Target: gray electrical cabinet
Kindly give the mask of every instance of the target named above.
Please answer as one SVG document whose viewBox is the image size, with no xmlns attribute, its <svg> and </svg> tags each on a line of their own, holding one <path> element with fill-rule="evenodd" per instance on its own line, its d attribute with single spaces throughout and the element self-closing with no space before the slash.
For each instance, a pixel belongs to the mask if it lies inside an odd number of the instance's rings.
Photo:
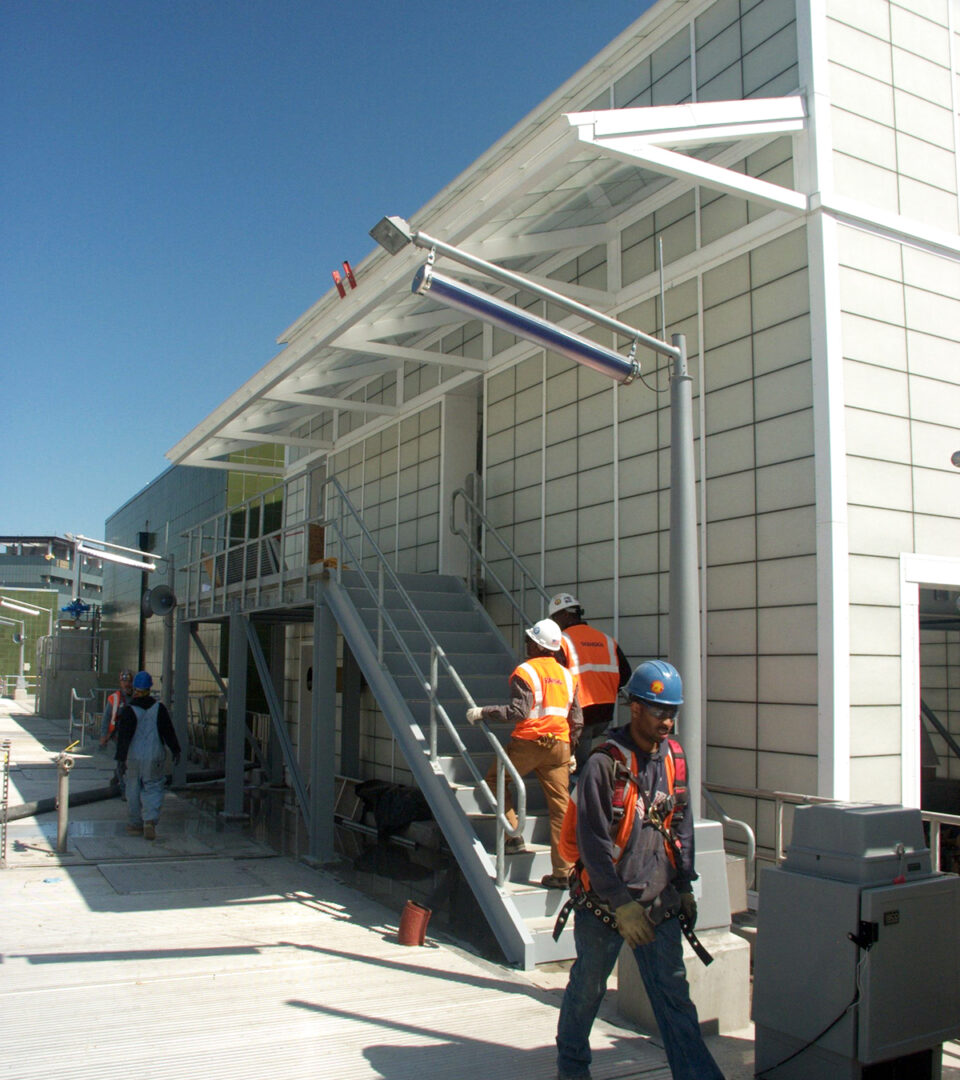
<svg viewBox="0 0 960 1080">
<path fill-rule="evenodd" d="M 753 993 L 756 1076 L 782 1080 L 940 1080 L 941 1044 L 960 1035 L 960 877 L 933 870 L 919 811 L 896 806 L 829 803 L 796 808 L 792 840 L 783 865 L 761 873 Z"/>
</svg>

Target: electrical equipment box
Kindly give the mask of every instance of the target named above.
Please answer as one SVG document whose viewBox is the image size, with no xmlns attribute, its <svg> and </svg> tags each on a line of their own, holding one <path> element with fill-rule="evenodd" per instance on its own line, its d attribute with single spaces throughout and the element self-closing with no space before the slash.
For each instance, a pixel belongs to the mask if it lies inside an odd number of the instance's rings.
<svg viewBox="0 0 960 1080">
<path fill-rule="evenodd" d="M 940 1080 L 941 1044 L 960 1035 L 960 877 L 933 871 L 919 810 L 893 806 L 830 803 L 796 808 L 792 840 L 783 866 L 761 873 L 754 978 L 753 1014 L 756 1028 L 756 1074 L 783 1080 Z"/>
</svg>

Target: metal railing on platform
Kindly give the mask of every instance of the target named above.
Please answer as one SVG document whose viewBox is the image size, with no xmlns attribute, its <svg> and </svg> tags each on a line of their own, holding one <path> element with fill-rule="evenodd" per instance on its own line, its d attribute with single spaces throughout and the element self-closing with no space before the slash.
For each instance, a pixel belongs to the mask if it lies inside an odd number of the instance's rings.
<svg viewBox="0 0 960 1080">
<path fill-rule="evenodd" d="M 521 836 L 526 822 L 526 790 L 517 769 L 507 756 L 500 742 L 484 723 L 479 724 L 497 761 L 497 794 L 492 793 L 482 771 L 478 768 L 438 694 L 440 668 L 449 677 L 467 709 L 477 705 L 466 686 L 357 511 L 336 478 L 328 478 L 324 486 L 334 497 L 328 500 L 328 513 L 323 527 L 333 532 L 340 550 L 333 572 L 341 582 L 344 562 L 349 562 L 378 612 L 375 643 L 378 657 L 383 658 L 385 634 L 389 634 L 426 693 L 430 708 L 429 749 L 431 761 L 437 761 L 438 718 L 473 779 L 477 793 L 497 816 L 496 875 L 498 885 L 505 881 L 504 836 Z M 384 602 L 385 584 L 387 580 L 400 599 L 402 608 L 411 614 L 419 632 L 425 636 L 429 649 L 429 673 L 422 670 Z M 505 812 L 505 771 L 513 781 L 517 826 L 512 828 Z M 375 567 L 375 580 L 364 566 L 371 561 Z"/>
<path fill-rule="evenodd" d="M 786 857 L 784 849 L 784 811 L 786 807 L 836 802 L 836 799 L 805 794 L 753 788 L 746 788 L 707 783 L 703 788 L 710 793 L 772 802 L 775 808 L 772 856 L 774 862 L 779 866 Z M 942 869 L 943 857 L 941 826 L 946 825 L 960 830 L 960 815 L 946 814 L 920 810 L 921 818 L 928 826 L 930 850 L 935 854 L 935 868 Z"/>
<path fill-rule="evenodd" d="M 71 687 L 68 734 L 68 741 L 72 743 L 74 739 L 74 730 L 79 728 L 79 747 L 83 748 L 87 728 L 96 724 L 98 716 L 96 709 L 97 691 L 95 687 L 87 695 L 78 695 L 75 687 Z M 75 714 L 79 707 L 79 717 Z"/>
<path fill-rule="evenodd" d="M 470 569 L 469 580 L 485 601 L 497 593 L 488 587 L 491 580 L 516 616 L 520 639 L 524 628 L 547 612 L 550 596 L 538 579 L 515 553 L 507 541 L 463 487 L 454 491 L 451 501 L 450 531 L 462 539 L 467 548 Z M 500 554 L 500 561 L 506 560 L 513 572 L 514 584 L 511 588 L 501 579 L 487 553 L 489 543 L 495 543 Z M 539 610 L 531 615 L 526 602 L 531 594 L 537 598 Z M 483 545 L 478 545 L 474 535 L 479 524 L 483 527 Z M 458 523 L 458 504 L 463 504 L 464 522 Z"/>
</svg>

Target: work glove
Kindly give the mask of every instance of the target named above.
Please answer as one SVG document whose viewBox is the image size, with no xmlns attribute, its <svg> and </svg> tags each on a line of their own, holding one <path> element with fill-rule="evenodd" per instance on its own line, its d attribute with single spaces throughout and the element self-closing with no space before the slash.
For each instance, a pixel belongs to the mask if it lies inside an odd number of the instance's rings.
<svg viewBox="0 0 960 1080">
<path fill-rule="evenodd" d="M 472 725 L 474 725 L 482 719 L 482 709 L 479 707 L 471 707 L 466 710 L 466 720 Z"/>
<path fill-rule="evenodd" d="M 632 948 L 647 945 L 654 941 L 655 929 L 641 904 L 632 900 L 615 909 L 615 914 L 618 930 L 626 943 Z"/>
<path fill-rule="evenodd" d="M 698 910 L 696 900 L 692 892 L 685 892 L 680 894 L 680 913 L 685 920 L 690 930 L 694 928 L 697 920 Z"/>
</svg>

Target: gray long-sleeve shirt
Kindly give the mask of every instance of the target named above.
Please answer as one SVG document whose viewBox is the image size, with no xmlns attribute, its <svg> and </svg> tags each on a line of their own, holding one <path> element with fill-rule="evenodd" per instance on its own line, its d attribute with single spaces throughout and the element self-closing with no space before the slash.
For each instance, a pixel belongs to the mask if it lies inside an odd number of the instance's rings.
<svg viewBox="0 0 960 1080">
<path fill-rule="evenodd" d="M 664 838 L 649 821 L 636 821 L 619 862 L 614 863 L 611 835 L 613 820 L 613 794 L 615 779 L 615 763 L 609 755 L 595 752 L 587 760 L 577 785 L 577 841 L 581 859 L 589 874 L 591 890 L 613 909 L 633 899 L 647 903 L 669 890 L 671 895 L 662 897 L 675 907 L 673 892 L 689 891 L 695 878 L 693 818 L 688 808 L 679 821 L 674 819 L 673 833 L 682 846 L 677 867 L 673 866 L 666 852 Z M 643 799 L 660 792 L 667 796 L 669 789 L 663 753 L 646 754 L 633 743 L 627 725 L 609 732 L 610 738 L 622 746 L 629 766 L 631 750 L 637 754 L 638 772 Z M 642 812 L 640 800 L 637 809 Z"/>
</svg>

